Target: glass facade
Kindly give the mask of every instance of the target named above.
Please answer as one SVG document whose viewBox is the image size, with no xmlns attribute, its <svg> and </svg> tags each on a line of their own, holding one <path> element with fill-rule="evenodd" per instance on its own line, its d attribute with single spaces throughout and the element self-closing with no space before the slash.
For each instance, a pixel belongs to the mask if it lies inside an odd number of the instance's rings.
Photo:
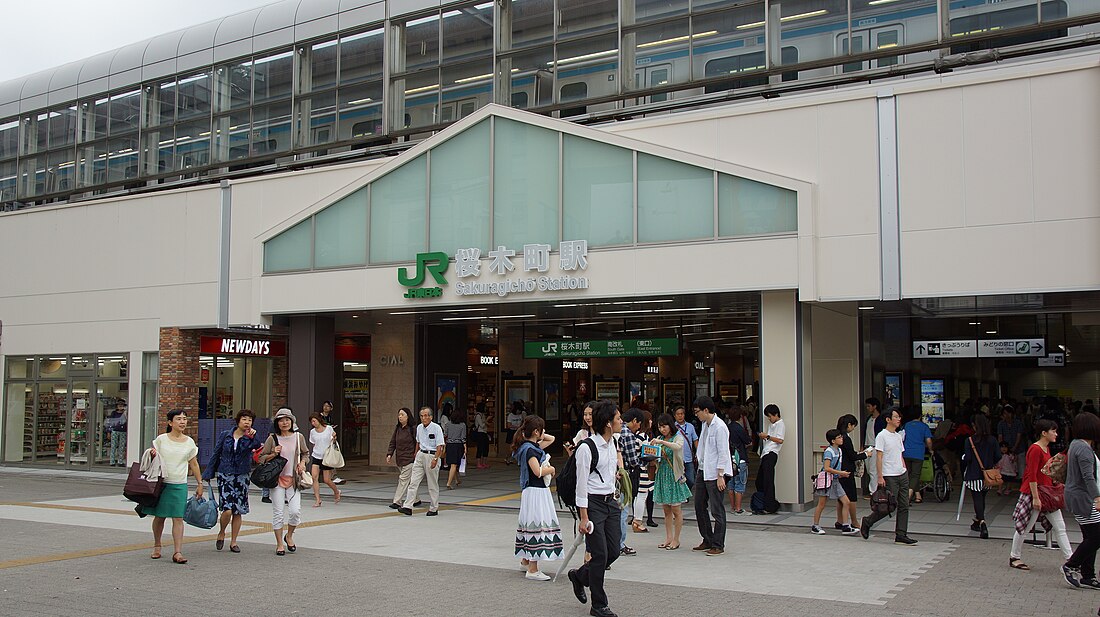
<svg viewBox="0 0 1100 617">
<path fill-rule="evenodd" d="M 797 191 L 495 115 L 490 115 L 264 242 L 264 273 L 409 262 L 426 249 L 454 255 L 458 249 L 477 248 L 483 257 L 493 248 L 537 243 L 555 246 L 561 240 L 587 240 L 591 247 L 715 240 L 719 238 L 797 233 Z"/>
<path fill-rule="evenodd" d="M 427 135 L 491 102 L 566 117 L 684 99 L 707 93 L 782 86 L 783 81 L 827 78 L 932 60 L 942 48 L 953 54 L 1096 32 L 1100 9 L 1094 0 L 1013 0 L 943 3 L 936 0 L 658 0 L 502 0 L 498 2 L 458 3 L 430 11 L 405 15 L 195 69 L 0 119 L 0 208 L 13 209 L 84 193 L 139 187 L 151 181 L 230 172 L 244 166 L 285 161 Z"/>
</svg>

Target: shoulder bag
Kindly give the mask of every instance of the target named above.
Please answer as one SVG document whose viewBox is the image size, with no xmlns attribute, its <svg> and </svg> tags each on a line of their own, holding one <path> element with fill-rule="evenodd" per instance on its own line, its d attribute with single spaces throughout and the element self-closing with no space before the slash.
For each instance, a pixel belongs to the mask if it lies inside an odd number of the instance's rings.
<svg viewBox="0 0 1100 617">
<path fill-rule="evenodd" d="M 193 526 L 205 529 L 211 529 L 217 524 L 218 518 L 218 511 L 213 491 L 212 485 L 208 482 L 209 493 L 209 497 L 198 497 L 193 495 L 189 497 L 186 503 L 184 513 L 184 518 L 185 522 Z"/>
<path fill-rule="evenodd" d="M 326 449 L 322 460 L 322 464 L 333 469 L 339 469 L 345 466 L 345 462 L 338 442 L 334 433 L 332 440 Z"/>
<path fill-rule="evenodd" d="M 271 459 L 255 467 L 251 473 L 250 479 L 253 484 L 263 488 L 273 488 L 277 486 L 279 481 L 278 479 L 283 469 L 287 463 L 287 459 L 280 455 L 276 455 Z M 278 442 L 274 435 L 269 437 L 273 444 L 271 448 L 273 452 L 275 446 Z"/>
<path fill-rule="evenodd" d="M 995 488 L 1003 485 L 1003 479 L 1000 470 L 993 468 L 987 469 L 982 461 L 975 445 L 972 436 L 969 440 L 972 451 L 979 466 L 983 472 L 983 483 L 986 488 Z"/>
<path fill-rule="evenodd" d="M 157 472 L 143 472 L 140 463 L 134 462 L 130 468 L 123 492 L 125 498 L 142 506 L 151 508 L 156 506 L 164 486 L 163 477 Z M 142 459 L 151 458 L 151 453 L 148 449 Z"/>
</svg>

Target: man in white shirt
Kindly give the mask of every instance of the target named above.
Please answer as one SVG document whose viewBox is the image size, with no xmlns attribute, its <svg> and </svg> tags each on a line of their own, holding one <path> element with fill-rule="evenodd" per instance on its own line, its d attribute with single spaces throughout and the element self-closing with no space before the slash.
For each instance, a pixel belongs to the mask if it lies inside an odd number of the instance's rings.
<svg viewBox="0 0 1100 617">
<path fill-rule="evenodd" d="M 759 437 L 763 442 L 763 448 L 756 483 L 756 490 L 764 494 L 764 512 L 754 512 L 754 514 L 773 514 L 777 512 L 780 506 L 775 496 L 775 471 L 778 460 L 778 455 L 784 442 L 785 434 L 785 425 L 781 417 L 781 412 L 776 404 L 768 404 L 763 411 L 767 420 L 771 423 L 766 432 L 759 433 Z"/>
<path fill-rule="evenodd" d="M 414 460 L 412 475 L 404 504 L 398 511 L 406 515 L 412 515 L 412 510 L 421 481 L 426 478 L 431 502 L 427 516 L 436 516 L 438 512 L 439 489 L 438 484 L 439 465 L 445 443 L 443 431 L 439 424 L 432 421 L 433 411 L 428 406 L 420 409 L 421 424 L 417 426 L 416 435 L 418 451 Z"/>
<path fill-rule="evenodd" d="M 723 555 L 726 529 L 726 512 L 724 506 L 727 476 L 731 476 L 733 467 L 729 447 L 729 430 L 725 423 L 716 416 L 717 409 L 710 396 L 700 396 L 693 403 L 694 412 L 701 423 L 701 435 L 698 442 L 697 456 L 699 465 L 694 490 L 695 513 L 702 542 L 692 550 L 705 552 L 707 556 Z"/>
<path fill-rule="evenodd" d="M 579 530 L 587 535 L 587 549 L 592 558 L 579 568 L 569 570 L 568 575 L 575 595 L 582 604 L 587 603 L 586 586 L 590 589 L 592 597 L 591 615 L 598 617 L 616 617 L 609 607 L 604 585 L 605 569 L 619 557 L 621 508 L 615 495 L 615 483 L 617 475 L 618 457 L 613 438 L 622 428 L 621 414 L 613 402 L 604 399 L 593 409 L 593 430 L 592 441 L 595 445 L 597 464 L 593 465 L 593 452 L 591 447 L 585 444 L 578 445 L 575 455 L 576 473 L 576 502 L 579 518 Z"/>
<path fill-rule="evenodd" d="M 908 537 L 907 532 L 909 501 L 909 485 L 903 453 L 904 449 L 904 431 L 898 431 L 901 424 L 901 417 L 898 409 L 892 409 L 883 413 L 886 420 L 886 428 L 877 435 L 875 440 L 877 483 L 877 487 L 884 487 L 895 496 L 897 503 L 895 515 L 895 543 L 906 545 L 916 544 L 917 541 Z M 872 525 L 888 515 L 882 511 L 863 518 L 860 531 L 863 538 L 867 540 Z"/>
</svg>

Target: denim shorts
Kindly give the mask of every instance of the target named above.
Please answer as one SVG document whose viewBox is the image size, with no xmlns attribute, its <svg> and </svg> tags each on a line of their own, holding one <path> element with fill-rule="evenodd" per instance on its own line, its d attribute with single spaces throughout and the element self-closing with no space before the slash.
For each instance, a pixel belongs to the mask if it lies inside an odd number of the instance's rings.
<svg viewBox="0 0 1100 617">
<path fill-rule="evenodd" d="M 747 461 L 741 461 L 739 464 L 737 476 L 733 479 L 732 486 L 732 490 L 736 493 L 744 493 L 746 489 L 748 470 L 748 465 Z"/>
</svg>

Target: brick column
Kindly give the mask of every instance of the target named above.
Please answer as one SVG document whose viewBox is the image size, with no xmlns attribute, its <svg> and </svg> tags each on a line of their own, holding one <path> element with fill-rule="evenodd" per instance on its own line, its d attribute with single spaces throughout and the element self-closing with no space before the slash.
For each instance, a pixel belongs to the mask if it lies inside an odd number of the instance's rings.
<svg viewBox="0 0 1100 617">
<path fill-rule="evenodd" d="M 165 425 L 165 413 L 174 409 L 182 409 L 193 421 L 189 423 L 187 434 L 198 440 L 198 399 L 200 375 L 200 337 L 198 331 L 175 328 L 160 328 L 159 394 L 157 420 L 158 425 Z"/>
<path fill-rule="evenodd" d="M 277 357 L 273 359 L 272 369 L 273 367 L 272 400 L 273 410 L 270 411 L 272 418 L 276 410 L 288 405 L 288 361 L 287 357 Z"/>
</svg>

